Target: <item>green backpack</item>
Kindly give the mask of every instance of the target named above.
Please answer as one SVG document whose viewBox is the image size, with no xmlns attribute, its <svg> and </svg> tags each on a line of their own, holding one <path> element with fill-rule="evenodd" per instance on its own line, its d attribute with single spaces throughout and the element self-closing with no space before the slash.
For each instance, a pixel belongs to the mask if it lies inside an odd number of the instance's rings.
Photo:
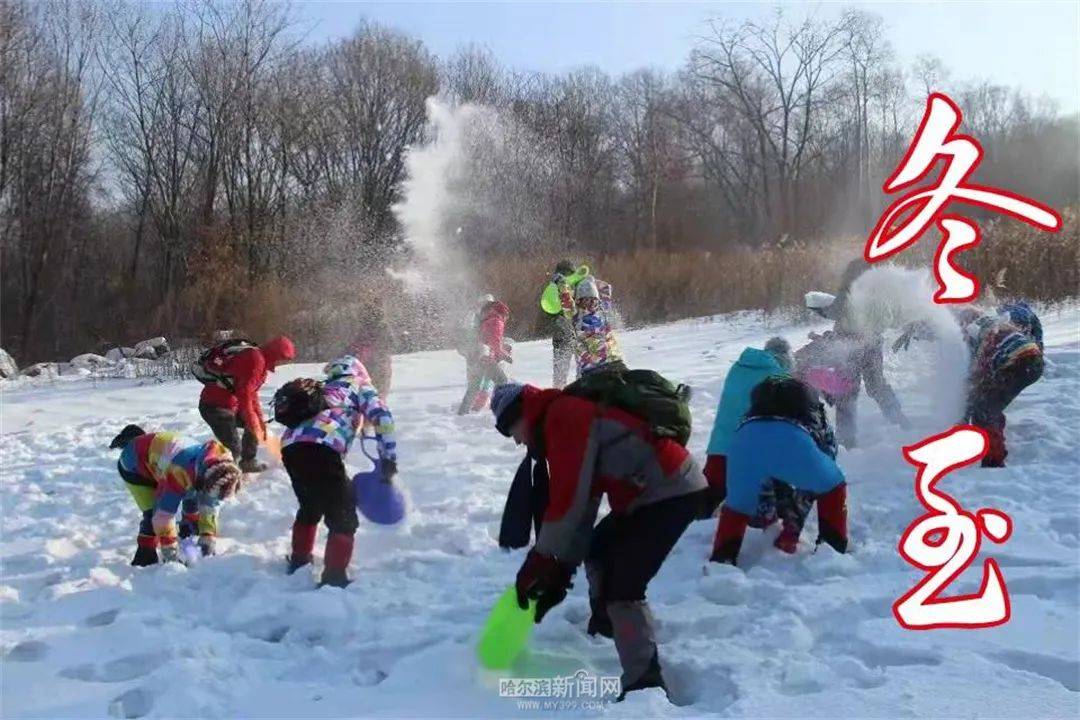
<svg viewBox="0 0 1080 720">
<path fill-rule="evenodd" d="M 653 434 L 659 437 L 672 438 L 685 447 L 690 437 L 692 421 L 689 405 L 690 389 L 687 385 L 673 383 L 654 371 L 640 369 L 630 370 L 613 368 L 584 375 L 562 390 L 566 394 L 593 401 L 606 406 L 619 408 L 647 421 Z"/>
</svg>

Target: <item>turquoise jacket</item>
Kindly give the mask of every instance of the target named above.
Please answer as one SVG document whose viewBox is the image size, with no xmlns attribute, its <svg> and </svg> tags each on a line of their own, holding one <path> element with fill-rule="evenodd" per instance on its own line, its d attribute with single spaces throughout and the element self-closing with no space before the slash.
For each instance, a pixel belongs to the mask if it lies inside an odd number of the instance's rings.
<svg viewBox="0 0 1080 720">
<path fill-rule="evenodd" d="M 707 450 L 708 455 L 726 455 L 733 434 L 749 409 L 751 392 L 753 388 L 768 377 L 777 376 L 789 376 L 788 372 L 770 351 L 749 347 L 744 349 L 741 355 L 729 371 L 725 380 Z"/>
</svg>

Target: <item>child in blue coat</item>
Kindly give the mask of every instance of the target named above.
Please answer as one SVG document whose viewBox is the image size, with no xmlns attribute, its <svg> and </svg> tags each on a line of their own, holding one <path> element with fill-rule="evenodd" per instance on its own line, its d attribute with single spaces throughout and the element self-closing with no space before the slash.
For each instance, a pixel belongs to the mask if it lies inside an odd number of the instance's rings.
<svg viewBox="0 0 1080 720">
<path fill-rule="evenodd" d="M 756 386 L 751 395 L 751 407 L 733 435 L 727 449 L 727 496 L 720 516 L 711 561 L 735 564 L 747 526 L 766 528 L 779 517 L 785 525 L 775 545 L 789 554 L 795 551 L 803 523 L 813 502 L 818 502 L 819 534 L 818 543 L 826 542 L 841 554 L 847 550 L 846 479 L 835 461 L 836 444 L 824 418 L 824 409 L 812 388 L 793 378 L 770 377 Z"/>
<path fill-rule="evenodd" d="M 725 499 L 726 493 L 726 457 L 732 436 L 751 406 L 751 392 L 762 381 L 771 377 L 788 377 L 793 364 L 788 342 L 779 336 L 768 340 L 763 349 L 749 347 L 745 348 L 726 376 L 719 402 L 708 446 L 704 472 L 711 488 L 712 510 Z"/>
</svg>

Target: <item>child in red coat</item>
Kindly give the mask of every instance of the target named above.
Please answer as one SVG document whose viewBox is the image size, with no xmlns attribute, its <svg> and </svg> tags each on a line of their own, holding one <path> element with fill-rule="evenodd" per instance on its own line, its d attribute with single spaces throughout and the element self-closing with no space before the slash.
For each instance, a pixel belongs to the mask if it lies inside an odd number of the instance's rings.
<svg viewBox="0 0 1080 720">
<path fill-rule="evenodd" d="M 493 387 L 507 382 L 507 376 L 500 363 L 512 361 L 511 352 L 504 340 L 505 326 L 510 314 L 509 308 L 502 302 L 487 294 L 483 299 L 476 317 L 476 342 L 470 345 L 465 356 L 466 362 L 467 388 L 457 413 L 462 415 L 483 409 L 488 405 Z"/>
</svg>

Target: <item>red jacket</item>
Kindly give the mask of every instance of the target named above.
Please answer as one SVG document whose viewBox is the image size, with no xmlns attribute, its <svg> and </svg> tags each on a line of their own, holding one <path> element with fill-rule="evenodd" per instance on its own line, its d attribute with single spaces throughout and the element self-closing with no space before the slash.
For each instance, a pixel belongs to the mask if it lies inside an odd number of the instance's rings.
<svg viewBox="0 0 1080 720">
<path fill-rule="evenodd" d="M 536 544 L 537 551 L 571 563 L 580 562 L 584 557 L 602 497 L 606 494 L 613 513 L 623 514 L 662 500 L 692 493 L 708 486 L 703 474 L 686 449 L 673 439 L 654 437 L 644 420 L 617 408 L 608 407 L 552 389 L 546 391 L 527 385 L 523 392 L 523 413 L 532 443 L 539 443 L 546 455 L 549 471 L 549 500 Z"/>
<path fill-rule="evenodd" d="M 228 359 L 222 370 L 234 379 L 234 391 L 215 385 L 205 385 L 200 396 L 200 404 L 228 409 L 237 414 L 244 424 L 261 438 L 265 438 L 265 424 L 257 392 L 266 381 L 268 373 L 273 371 L 281 362 L 295 358 L 295 347 L 289 338 L 282 336 L 274 338 L 260 347 L 240 352 Z"/>
<path fill-rule="evenodd" d="M 483 357 L 491 362 L 498 362 L 510 357 L 504 345 L 504 337 L 505 325 L 509 315 L 509 308 L 503 303 L 499 301 L 487 303 L 481 312 L 481 319 L 479 331 L 479 338 L 484 347 Z"/>
</svg>

